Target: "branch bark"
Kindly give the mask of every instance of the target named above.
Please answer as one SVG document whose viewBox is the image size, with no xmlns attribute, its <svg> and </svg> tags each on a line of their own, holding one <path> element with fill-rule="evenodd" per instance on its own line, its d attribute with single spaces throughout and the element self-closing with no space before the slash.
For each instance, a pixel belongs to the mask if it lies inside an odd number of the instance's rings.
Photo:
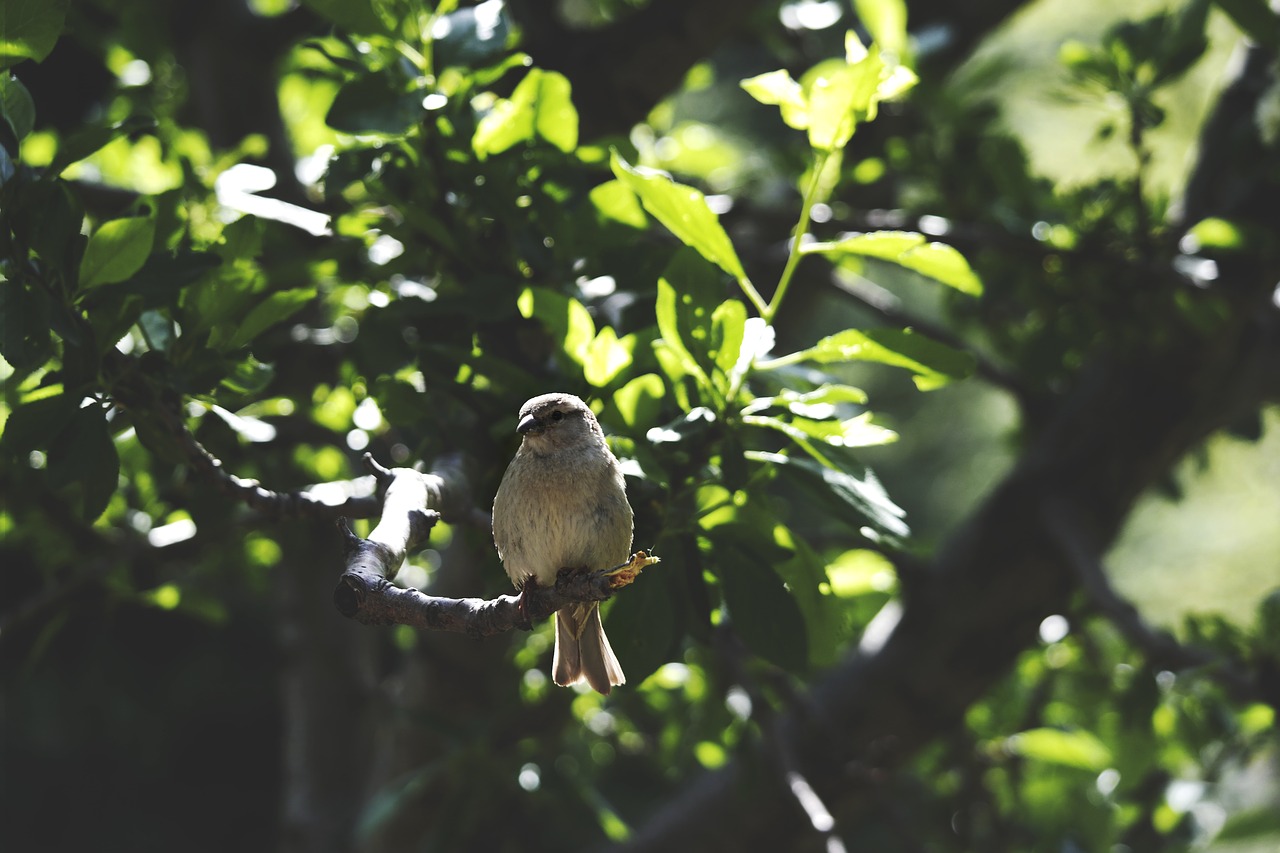
<svg viewBox="0 0 1280 853">
<path fill-rule="evenodd" d="M 376 625 L 401 624 L 417 628 L 465 633 L 474 637 L 490 636 L 515 629 L 530 630 L 533 624 L 572 602 L 604 600 L 632 579 L 612 570 L 592 573 L 563 572 L 553 587 L 528 585 L 519 596 L 506 595 L 491 599 L 437 597 L 391 583 L 407 555 L 427 542 L 432 526 L 441 519 L 478 521 L 481 515 L 487 528 L 487 516 L 471 505 L 470 489 L 459 456 L 442 458 L 427 475 L 410 468 L 385 469 L 367 453 L 364 459 L 385 491 L 378 523 L 365 540 L 356 536 L 343 517 L 338 524 L 343 536 L 346 566 L 333 595 L 338 612 L 363 624 Z"/>
</svg>

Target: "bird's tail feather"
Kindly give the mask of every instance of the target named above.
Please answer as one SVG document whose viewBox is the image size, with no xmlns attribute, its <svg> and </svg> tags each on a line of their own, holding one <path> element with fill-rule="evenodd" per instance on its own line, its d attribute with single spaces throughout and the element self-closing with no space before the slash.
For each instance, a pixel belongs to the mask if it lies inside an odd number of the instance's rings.
<svg viewBox="0 0 1280 853">
<path fill-rule="evenodd" d="M 556 613 L 556 638 L 553 665 L 553 680 L 557 685 L 567 686 L 585 679 L 594 690 L 605 695 L 609 694 L 611 686 L 625 683 L 625 676 L 604 632 L 599 613 L 599 603 L 571 604 Z"/>
</svg>

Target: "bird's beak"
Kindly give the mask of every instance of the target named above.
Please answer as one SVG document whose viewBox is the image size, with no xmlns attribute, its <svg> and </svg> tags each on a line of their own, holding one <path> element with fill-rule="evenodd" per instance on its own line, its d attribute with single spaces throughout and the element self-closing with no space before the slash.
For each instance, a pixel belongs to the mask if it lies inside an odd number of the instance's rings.
<svg viewBox="0 0 1280 853">
<path fill-rule="evenodd" d="M 519 422 L 517 428 L 517 432 L 522 435 L 532 432 L 536 432 L 540 431 L 537 419 L 531 414 L 523 417 Z"/>
</svg>

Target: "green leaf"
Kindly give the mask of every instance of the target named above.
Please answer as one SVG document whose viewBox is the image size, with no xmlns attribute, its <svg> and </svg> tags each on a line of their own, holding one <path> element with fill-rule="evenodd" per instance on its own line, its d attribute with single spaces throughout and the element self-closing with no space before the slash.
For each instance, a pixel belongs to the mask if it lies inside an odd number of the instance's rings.
<svg viewBox="0 0 1280 853">
<path fill-rule="evenodd" d="M 763 552 L 750 541 L 742 542 L 738 537 L 745 535 L 746 525 L 729 524 L 716 529 L 713 539 L 716 557 L 715 570 L 721 583 L 725 602 L 735 632 L 751 652 L 790 672 L 803 672 L 807 667 L 809 655 L 807 630 L 798 604 L 768 560 L 768 555 L 778 548 Z"/>
<path fill-rule="evenodd" d="M 664 369 L 670 378 L 675 380 L 685 375 L 693 376 L 704 386 L 709 384 L 709 379 L 697 360 L 683 342 L 680 327 L 679 297 L 675 288 L 664 277 L 659 280 L 655 312 L 659 331 L 662 336 L 661 343 L 665 344 L 667 350 L 675 356 L 681 369 L 678 375 L 674 371 Z"/>
<path fill-rule="evenodd" d="M 664 395 L 664 386 L 660 376 L 650 373 L 633 378 L 620 388 L 613 395 L 613 403 L 623 423 L 628 429 L 633 430 L 654 423 L 661 409 L 661 400 Z"/>
<path fill-rule="evenodd" d="M 30 370 L 40 367 L 55 353 L 50 333 L 50 309 L 49 298 L 41 291 L 35 288 L 27 289 L 18 281 L 0 281 L 0 355 L 16 370 Z"/>
<path fill-rule="evenodd" d="M 620 181 L 615 179 L 596 186 L 589 193 L 590 199 L 602 216 L 632 227 L 642 229 L 648 225 L 648 219 L 637 196 L 630 188 Z"/>
<path fill-rule="evenodd" d="M 792 106 L 799 110 L 807 110 L 808 106 L 801 86 L 784 70 L 780 69 L 740 81 L 741 87 L 756 100 L 764 104 Z"/>
<path fill-rule="evenodd" d="M 914 381 L 921 390 L 934 390 L 955 379 L 964 378 L 972 374 L 975 362 L 971 354 L 947 346 L 910 330 L 883 329 L 869 330 L 857 330 L 849 329 L 822 339 L 810 349 L 785 357 L 786 362 L 809 360 L 819 363 L 828 363 L 848 361 L 867 361 L 905 368 L 916 374 Z"/>
<path fill-rule="evenodd" d="M 0 113 L 9 123 L 17 139 L 21 140 L 33 131 L 35 120 L 35 106 L 30 94 L 24 85 L 18 80 L 0 72 Z"/>
<path fill-rule="evenodd" d="M 79 282 L 82 289 L 125 281 L 142 267 L 151 251 L 155 233 L 155 220 L 148 216 L 118 219 L 105 222 L 91 235 L 80 264 Z"/>
<path fill-rule="evenodd" d="M 238 326 L 230 330 L 230 335 L 218 335 L 222 328 L 215 329 L 210 338 L 210 345 L 222 350 L 235 349 L 247 345 L 267 329 L 291 316 L 309 303 L 316 295 L 315 288 L 298 288 L 273 293 L 253 308 Z M 214 343 L 216 335 L 219 343 Z"/>
<path fill-rule="evenodd" d="M 615 330 L 610 326 L 604 326 L 588 345 L 583 355 L 583 369 L 585 380 L 594 387 L 599 388 L 607 385 L 632 363 L 636 337 L 630 335 L 618 340 Z"/>
<path fill-rule="evenodd" d="M 816 150 L 831 151 L 842 149 L 851 137 L 858 123 L 874 118 L 877 89 L 884 66 L 877 53 L 870 54 L 857 64 L 845 64 L 830 68 L 810 78 L 805 91 L 808 108 L 807 128 L 810 146 Z"/>
<path fill-rule="evenodd" d="M 684 569 L 673 549 L 665 548 L 660 541 L 656 551 L 664 561 L 649 568 L 631 585 L 622 590 L 606 608 L 603 621 L 611 644 L 629 682 L 637 685 L 666 662 L 677 658 L 684 631 L 686 592 L 683 581 Z"/>
<path fill-rule="evenodd" d="M 850 255 L 878 258 L 905 267 L 969 295 L 981 295 L 982 284 L 963 256 L 953 248 L 941 243 L 927 242 L 925 236 L 912 232 L 886 231 L 854 235 L 832 243 L 814 243 L 803 247 L 802 252 L 822 254 L 837 260 Z"/>
<path fill-rule="evenodd" d="M 220 385 L 238 393 L 247 394 L 260 394 L 275 376 L 274 365 L 261 362 L 251 355 L 249 357 L 235 364 L 226 377 L 222 379 Z"/>
<path fill-rule="evenodd" d="M 502 152 L 517 144 L 539 136 L 567 154 L 577 147 L 579 119 L 571 100 L 570 82 L 560 73 L 535 68 L 530 71 L 516 88 L 510 100 L 499 100 L 479 122 L 472 140 L 472 147 L 480 159 Z"/>
<path fill-rule="evenodd" d="M 711 320 L 712 329 L 709 356 L 721 373 L 727 376 L 738 363 L 743 344 L 747 314 L 746 306 L 739 300 L 729 299 L 717 306 L 712 315 Z"/>
<path fill-rule="evenodd" d="M 752 414 L 774 407 L 784 408 L 798 416 L 819 419 L 834 417 L 837 412 L 836 406 L 843 404 L 861 405 L 867 403 L 867 394 L 862 390 L 852 386 L 837 384 L 825 384 L 809 392 L 799 392 L 789 389 L 783 389 L 778 395 L 757 398 L 742 410 L 744 414 Z"/>
<path fill-rule="evenodd" d="M 421 92 L 407 91 L 403 84 L 388 73 L 356 77 L 340 89 L 325 117 L 325 123 L 335 130 L 346 133 L 364 135 L 402 136 L 421 119 L 423 113 Z"/>
<path fill-rule="evenodd" d="M 807 458 L 795 458 L 782 454 L 750 452 L 747 457 L 758 463 L 774 466 L 778 472 L 811 493 L 833 510 L 833 515 L 856 529 L 863 526 L 864 520 L 869 521 L 882 531 L 895 537 L 906 537 L 910 530 L 903 520 L 906 513 L 892 501 L 877 478 L 869 469 L 850 460 L 841 460 L 841 468 L 837 469 L 821 465 Z M 832 449 L 831 454 L 839 459 L 838 449 Z"/>
<path fill-rule="evenodd" d="M 69 423 L 79 404 L 79 395 L 56 394 L 51 396 L 29 401 L 17 406 L 10 414 L 0 435 L 0 450 L 7 456 L 14 459 L 25 457 L 33 450 L 47 447 Z"/>
<path fill-rule="evenodd" d="M 93 522 L 102 514 L 118 486 L 119 470 L 119 458 L 102 408 L 95 404 L 81 407 L 72 414 L 66 426 L 49 446 L 48 469 L 50 483 L 58 488 L 77 484 L 80 491 L 82 517 L 87 521 Z"/>
<path fill-rule="evenodd" d="M 902 56 L 908 46 L 907 27 L 907 8 L 904 0 L 853 0 L 858 17 L 874 41 L 883 50 Z"/>
<path fill-rule="evenodd" d="M 435 60 L 438 68 L 463 65 L 476 66 L 505 52 L 512 29 L 503 3 L 486 2 L 474 7 L 459 9 L 438 20 L 433 31 Z"/>
<path fill-rule="evenodd" d="M 12 225 L 15 235 L 34 251 L 49 268 L 56 271 L 67 280 L 72 280 L 85 238 L 80 233 L 84 217 L 79 202 L 63 181 L 55 179 L 46 179 L 23 185 L 13 201 L 16 213 Z"/>
<path fill-rule="evenodd" d="M 878 446 L 896 441 L 898 437 L 893 431 L 872 423 L 872 413 L 866 412 L 846 420 L 817 420 L 801 417 L 793 417 L 787 420 L 779 418 L 748 415 L 743 417 L 743 422 L 749 425 L 770 428 L 802 441 L 812 438 L 834 446 L 847 447 Z"/>
<path fill-rule="evenodd" d="M 636 193 L 646 210 L 657 219 L 685 244 L 738 280 L 746 279 L 745 272 L 729 238 L 702 193 L 691 187 L 677 183 L 664 174 L 634 167 L 626 163 L 614 149 L 611 153 L 611 167 L 616 177 Z"/>
<path fill-rule="evenodd" d="M 115 125 L 90 127 L 78 130 L 59 142 L 54 158 L 47 168 L 47 174 L 55 176 L 59 174 L 72 164 L 88 157 L 116 139 L 149 128 L 154 128 L 156 124 L 154 119 L 143 117 L 132 117 Z"/>
<path fill-rule="evenodd" d="M 589 347 L 596 335 L 595 325 L 588 310 L 577 300 L 543 287 L 525 288 L 517 299 L 517 306 L 523 317 L 541 322 L 554 340 L 560 342 L 563 353 L 575 364 L 583 365 Z"/>
<path fill-rule="evenodd" d="M 302 0 L 302 4 L 332 23 L 345 32 L 354 34 L 373 33 L 386 33 L 387 29 L 380 16 L 376 14 L 370 0 Z"/>
<path fill-rule="evenodd" d="M 63 29 L 65 17 L 70 0 L 4 0 L 0 5 L 0 70 L 26 59 L 41 61 L 51 52 Z"/>
<path fill-rule="evenodd" d="M 571 85 L 567 78 L 557 72 L 534 69 L 517 88 L 517 94 L 521 86 L 536 85 L 534 100 L 535 127 L 537 134 L 561 151 L 567 153 L 572 152 L 578 145 L 579 116 L 571 100 Z M 535 83 L 529 84 L 530 79 L 536 76 Z"/>
<path fill-rule="evenodd" d="M 1107 768 L 1112 762 L 1111 752 L 1096 736 L 1084 730 L 1066 731 L 1050 728 L 1038 728 L 1024 731 L 1007 738 L 1005 744 L 1010 751 L 1021 756 L 1049 763 L 1078 768 L 1097 772 Z"/>
<path fill-rule="evenodd" d="M 775 569 L 794 598 L 801 612 L 806 630 L 809 664 L 815 667 L 824 667 L 836 664 L 843 655 L 852 627 L 844 617 L 836 599 L 822 592 L 823 587 L 828 581 L 826 569 L 820 556 L 802 540 L 795 540 L 795 554 L 791 559 L 773 564 Z M 791 533 L 780 528 L 775 530 L 775 535 Z"/>
</svg>

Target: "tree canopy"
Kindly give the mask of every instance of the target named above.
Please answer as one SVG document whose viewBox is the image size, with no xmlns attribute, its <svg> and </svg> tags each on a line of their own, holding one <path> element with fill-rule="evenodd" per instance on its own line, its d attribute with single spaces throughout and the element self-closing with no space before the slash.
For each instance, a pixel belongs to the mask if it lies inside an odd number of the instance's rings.
<svg viewBox="0 0 1280 853">
<path fill-rule="evenodd" d="M 1273 850 L 1280 837 L 1280 525 L 1280 241 L 1280 20 L 1261 0 L 1192 0 L 1118 8 L 1062 2 L 615 0 L 249 0 L 191 5 L 144 0 L 0 0 L 0 562 L 0 841 L 5 849 L 364 850 Z M 518 602 L 494 550 L 487 509 L 515 446 L 519 404 L 551 390 L 587 399 L 624 468 L 641 559 L 625 575 L 579 575 Z M 596 599 L 629 682 L 606 697 L 549 683 L 552 610 Z M 1193 539 L 1206 566 L 1194 582 L 1176 566 Z M 1192 516 L 1214 481 L 1224 509 Z"/>
</svg>

